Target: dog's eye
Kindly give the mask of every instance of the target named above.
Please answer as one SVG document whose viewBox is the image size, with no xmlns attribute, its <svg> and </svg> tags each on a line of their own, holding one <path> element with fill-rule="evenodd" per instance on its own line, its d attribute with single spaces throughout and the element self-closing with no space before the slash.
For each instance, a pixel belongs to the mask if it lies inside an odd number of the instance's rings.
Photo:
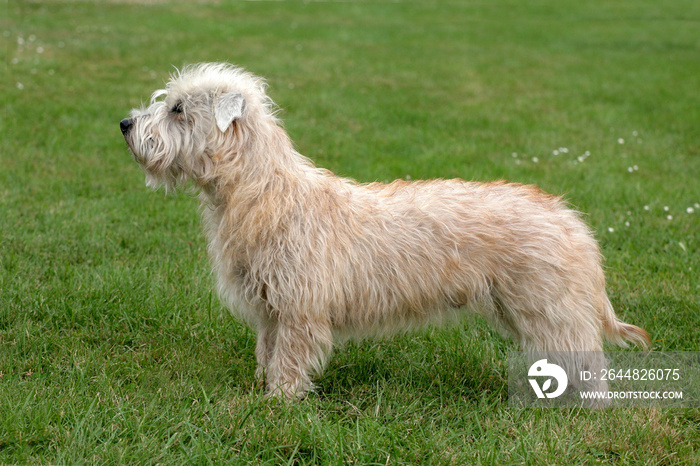
<svg viewBox="0 0 700 466">
<path fill-rule="evenodd" d="M 171 110 L 171 113 L 177 114 L 181 114 L 183 111 L 182 102 L 179 102 L 173 106 Z"/>
</svg>

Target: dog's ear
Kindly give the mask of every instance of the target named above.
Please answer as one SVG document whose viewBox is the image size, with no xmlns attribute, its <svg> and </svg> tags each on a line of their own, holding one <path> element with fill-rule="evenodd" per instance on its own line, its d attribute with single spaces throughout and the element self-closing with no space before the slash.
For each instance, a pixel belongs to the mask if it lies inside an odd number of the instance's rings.
<svg viewBox="0 0 700 466">
<path fill-rule="evenodd" d="M 231 123 L 242 116 L 245 105 L 245 97 L 240 93 L 226 93 L 217 97 L 214 106 L 214 113 L 217 126 L 224 133 Z"/>
</svg>

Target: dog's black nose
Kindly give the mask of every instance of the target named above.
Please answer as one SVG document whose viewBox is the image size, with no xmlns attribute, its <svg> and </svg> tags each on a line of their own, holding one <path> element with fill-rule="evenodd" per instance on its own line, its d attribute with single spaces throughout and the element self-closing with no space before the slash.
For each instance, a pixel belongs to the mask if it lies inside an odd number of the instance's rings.
<svg viewBox="0 0 700 466">
<path fill-rule="evenodd" d="M 133 119 L 131 118 L 127 118 L 129 119 L 125 119 L 121 120 L 120 125 L 121 131 L 125 136 L 133 125 Z"/>
</svg>

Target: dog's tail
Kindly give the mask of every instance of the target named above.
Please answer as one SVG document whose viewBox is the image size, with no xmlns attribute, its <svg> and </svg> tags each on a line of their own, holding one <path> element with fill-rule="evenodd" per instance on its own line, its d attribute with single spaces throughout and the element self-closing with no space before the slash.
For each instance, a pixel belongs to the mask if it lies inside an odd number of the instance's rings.
<svg viewBox="0 0 700 466">
<path fill-rule="evenodd" d="M 649 349 L 651 345 L 651 341 L 647 332 L 639 327 L 629 324 L 623 322 L 616 317 L 614 310 L 607 296 L 605 296 L 602 313 L 603 332 L 606 338 L 617 345 L 626 347 L 628 342 L 632 342 L 637 346 L 644 349 Z"/>
</svg>

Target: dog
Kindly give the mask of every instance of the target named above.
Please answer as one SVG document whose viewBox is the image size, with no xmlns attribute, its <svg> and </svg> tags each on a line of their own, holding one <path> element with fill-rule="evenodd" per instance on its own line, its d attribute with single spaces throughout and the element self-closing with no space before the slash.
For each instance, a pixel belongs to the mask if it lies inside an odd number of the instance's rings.
<svg viewBox="0 0 700 466">
<path fill-rule="evenodd" d="M 627 341 L 646 348 L 650 341 L 645 330 L 618 320 L 606 293 L 601 253 L 591 231 L 560 197 L 548 194 L 534 186 L 503 182 L 479 183 L 459 179 L 363 184 L 331 174 L 297 152 L 277 116 L 278 108 L 266 93 L 266 81 L 240 68 L 223 63 L 190 65 L 174 73 L 164 89 L 153 93 L 149 107 L 134 110 L 119 125 L 133 156 L 145 172 L 147 186 L 171 190 L 192 185 L 199 193 L 208 247 L 222 302 L 257 332 L 256 373 L 270 394 L 299 399 L 313 388 L 312 376 L 321 373 L 334 345 L 347 339 L 386 335 L 421 326 L 446 322 L 471 310 L 482 314 L 527 351 L 602 351 L 603 338 L 624 346 Z"/>
</svg>

